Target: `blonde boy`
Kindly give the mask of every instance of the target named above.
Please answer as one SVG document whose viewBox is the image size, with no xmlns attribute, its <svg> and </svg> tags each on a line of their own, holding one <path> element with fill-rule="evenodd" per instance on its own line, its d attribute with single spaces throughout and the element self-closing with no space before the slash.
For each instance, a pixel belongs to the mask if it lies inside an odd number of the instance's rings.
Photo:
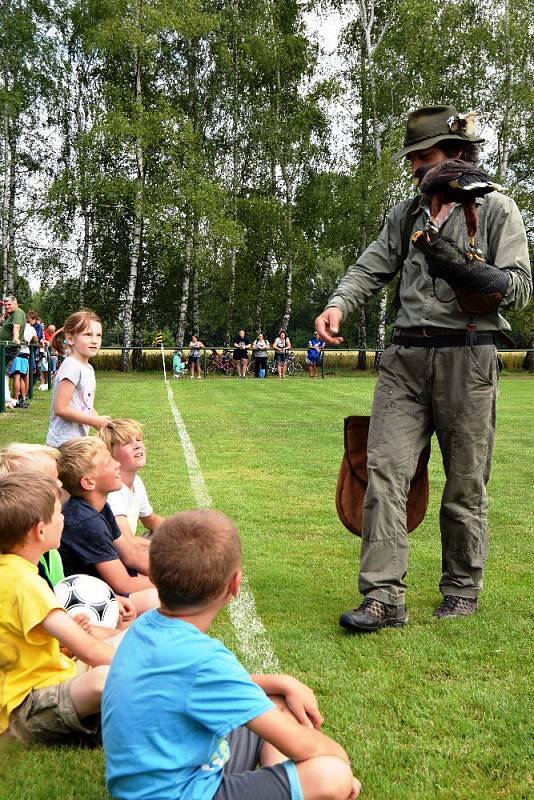
<svg viewBox="0 0 534 800">
<path fill-rule="evenodd" d="M 138 619 L 125 635 L 109 673 L 102 706 L 103 735 L 109 792 L 117 800 L 151 797 L 194 798 L 198 800 L 355 800 L 361 784 L 353 777 L 344 748 L 318 730 L 323 721 L 312 691 L 289 675 L 249 675 L 225 646 L 207 634 L 218 613 L 238 594 L 241 578 L 241 549 L 238 534 L 231 520 L 217 512 L 206 509 L 175 514 L 163 521 L 155 532 L 150 551 L 150 573 L 160 594 L 161 606 Z"/>
<path fill-rule="evenodd" d="M 58 479 L 57 462 L 60 452 L 55 448 L 45 445 L 26 443 L 11 443 L 0 450 L 0 475 L 17 472 L 21 470 L 35 470 L 54 479 L 61 489 L 61 485 Z M 39 559 L 38 567 L 39 573 L 47 582 L 51 588 L 58 582 L 64 578 L 64 574 L 60 555 L 57 549 L 51 549 Z"/>
<path fill-rule="evenodd" d="M 61 490 L 63 485 L 59 479 L 57 464 L 60 454 L 58 449 L 50 446 L 37 444 L 15 442 L 8 445 L 0 450 L 0 475 L 17 472 L 21 470 L 35 470 L 53 479 Z M 38 567 L 39 574 L 48 584 L 53 589 L 55 585 L 65 577 L 60 552 L 54 548 L 43 554 L 39 560 Z M 122 630 L 130 624 L 136 616 L 136 608 L 128 599 L 117 595 L 117 600 L 120 607 L 120 621 L 117 629 Z M 73 617 L 81 626 L 99 638 L 106 638 L 112 634 L 111 629 L 96 628 L 90 625 L 86 614 L 79 614 Z M 68 499 L 67 492 L 61 491 L 62 501 Z"/>
<path fill-rule="evenodd" d="M 138 574 L 138 570 L 148 571 L 148 554 L 133 549 L 120 532 L 113 514 L 106 501 L 109 493 L 120 488 L 122 482 L 119 463 L 113 459 L 102 441 L 95 437 L 85 437 L 71 440 L 60 445 L 59 476 L 65 489 L 71 496 L 63 508 L 65 524 L 60 550 L 66 576 L 80 572 L 102 578 L 118 594 L 129 596 L 139 613 L 156 606 L 158 599 L 152 583 L 146 575 Z"/>
<path fill-rule="evenodd" d="M 58 602 L 53 592 L 38 575 L 37 564 L 41 556 L 49 550 L 59 546 L 63 524 L 59 489 L 54 480 L 33 470 L 0 476 L 0 656 L 3 672 L 0 699 L 0 734 L 7 733 L 26 742 L 36 741 L 49 742 L 95 735 L 97 726 L 86 719 L 99 712 L 101 696 L 109 665 L 115 652 L 112 647 L 90 636 L 72 620 Z M 76 664 L 60 652 L 60 645 L 69 649 L 74 655 L 94 669 L 76 677 Z M 27 499 L 31 490 L 31 504 Z"/>
<path fill-rule="evenodd" d="M 114 419 L 98 432 L 98 436 L 105 444 L 112 457 L 120 463 L 121 475 L 123 483 L 121 489 L 108 495 L 108 502 L 115 516 L 117 524 L 125 538 L 144 548 L 149 548 L 149 540 L 135 536 L 139 519 L 147 531 L 152 532 L 164 519 L 160 516 L 155 514 L 148 498 L 144 484 L 138 473 L 146 464 L 146 452 L 141 424 L 131 419 Z"/>
</svg>

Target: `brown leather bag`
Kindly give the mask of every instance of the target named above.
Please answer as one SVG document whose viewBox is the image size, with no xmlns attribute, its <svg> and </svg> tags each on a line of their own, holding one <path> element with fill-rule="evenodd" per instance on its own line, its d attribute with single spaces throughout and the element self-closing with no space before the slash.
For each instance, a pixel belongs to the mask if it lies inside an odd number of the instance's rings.
<svg viewBox="0 0 534 800">
<path fill-rule="evenodd" d="M 367 445 L 370 417 L 366 416 L 349 416 L 344 420 L 344 443 L 345 449 L 339 472 L 336 489 L 336 509 L 342 524 L 350 531 L 358 536 L 362 535 L 363 503 L 368 481 L 367 468 Z M 407 501 L 407 529 L 409 533 L 417 528 L 424 518 L 428 504 L 429 488 L 427 466 L 430 454 L 430 443 L 424 449 L 420 455 L 416 471 L 411 483 Z"/>
</svg>

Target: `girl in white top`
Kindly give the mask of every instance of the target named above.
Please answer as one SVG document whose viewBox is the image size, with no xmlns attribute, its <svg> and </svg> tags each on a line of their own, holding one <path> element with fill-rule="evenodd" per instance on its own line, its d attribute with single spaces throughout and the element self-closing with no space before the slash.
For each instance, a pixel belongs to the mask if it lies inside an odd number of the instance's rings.
<svg viewBox="0 0 534 800">
<path fill-rule="evenodd" d="M 202 351 L 206 348 L 196 335 L 192 335 L 189 345 L 190 350 L 189 355 L 189 363 L 191 374 L 190 376 L 193 380 L 196 372 L 196 378 L 201 379 L 201 359 Z"/>
<path fill-rule="evenodd" d="M 263 334 L 259 332 L 256 339 L 253 343 L 252 348 L 254 359 L 254 374 L 257 379 L 260 375 L 260 370 L 263 370 L 263 377 L 266 377 L 266 373 L 268 353 L 270 346 L 269 342 L 265 339 Z"/>
<path fill-rule="evenodd" d="M 281 380 L 285 377 L 287 369 L 287 355 L 291 348 L 291 343 L 285 330 L 280 330 L 278 335 L 273 344 L 275 352 L 275 360 L 279 377 Z"/>
<path fill-rule="evenodd" d="M 93 368 L 89 363 L 89 359 L 97 354 L 100 348 L 102 339 L 102 325 L 100 319 L 94 312 L 84 310 L 76 312 L 69 317 L 60 331 L 54 337 L 53 346 L 62 354 L 65 340 L 71 351 L 60 366 L 54 381 L 47 444 L 56 447 L 71 439 L 88 435 L 90 426 L 99 430 L 110 421 L 110 417 L 98 415 L 93 407 L 96 387 L 96 381 Z"/>
</svg>

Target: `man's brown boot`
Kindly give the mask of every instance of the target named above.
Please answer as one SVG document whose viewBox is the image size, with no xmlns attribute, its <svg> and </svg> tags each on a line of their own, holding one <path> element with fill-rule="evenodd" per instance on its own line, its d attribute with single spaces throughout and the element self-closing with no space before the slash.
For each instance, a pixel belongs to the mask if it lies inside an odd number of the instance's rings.
<svg viewBox="0 0 534 800">
<path fill-rule="evenodd" d="M 384 603 L 374 598 L 366 598 L 358 608 L 346 612 L 341 615 L 339 623 L 343 628 L 353 632 L 373 632 L 385 627 L 394 627 L 406 625 L 408 621 L 408 616 L 405 606 L 396 606 Z"/>
<path fill-rule="evenodd" d="M 477 598 L 469 598 L 451 595 L 445 595 L 442 602 L 434 612 L 434 616 L 441 618 L 449 618 L 461 616 L 468 616 L 473 614 L 477 609 Z"/>
</svg>

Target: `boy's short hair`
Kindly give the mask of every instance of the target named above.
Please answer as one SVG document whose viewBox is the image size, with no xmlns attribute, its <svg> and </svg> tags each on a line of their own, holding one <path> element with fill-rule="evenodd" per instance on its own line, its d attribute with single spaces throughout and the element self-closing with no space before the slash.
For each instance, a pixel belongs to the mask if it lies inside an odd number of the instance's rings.
<svg viewBox="0 0 534 800">
<path fill-rule="evenodd" d="M 132 419 L 114 419 L 105 426 L 99 431 L 98 436 L 104 443 L 109 451 L 109 453 L 116 444 L 126 444 L 132 439 L 143 439 L 143 433 L 141 424 Z"/>
<path fill-rule="evenodd" d="M 105 444 L 95 435 L 68 440 L 59 446 L 60 456 L 58 462 L 58 469 L 59 477 L 65 490 L 72 496 L 79 496 L 83 491 L 80 485 L 81 478 L 88 475 L 95 466 L 109 455 Z"/>
<path fill-rule="evenodd" d="M 217 597 L 224 589 L 234 570 L 239 568 L 241 557 L 241 546 L 238 533 L 233 522 L 222 513 L 207 509 L 175 513 L 163 521 L 155 530 L 150 549 L 150 576 L 158 591 L 161 600 L 165 607 L 171 610 L 193 606 L 199 606 Z"/>
<path fill-rule="evenodd" d="M 15 547 L 23 543 L 28 531 L 40 521 L 47 523 L 51 521 L 54 511 L 56 500 L 60 500 L 60 491 L 55 481 L 39 472 L 26 469 L 21 471 L 0 476 L 0 551 L 7 554 Z"/>
<path fill-rule="evenodd" d="M 20 470 L 24 470 L 33 469 L 33 463 L 36 456 L 38 458 L 43 456 L 48 457 L 57 464 L 60 454 L 58 449 L 47 445 L 13 442 L 0 450 L 0 475 L 16 472 Z"/>
</svg>

